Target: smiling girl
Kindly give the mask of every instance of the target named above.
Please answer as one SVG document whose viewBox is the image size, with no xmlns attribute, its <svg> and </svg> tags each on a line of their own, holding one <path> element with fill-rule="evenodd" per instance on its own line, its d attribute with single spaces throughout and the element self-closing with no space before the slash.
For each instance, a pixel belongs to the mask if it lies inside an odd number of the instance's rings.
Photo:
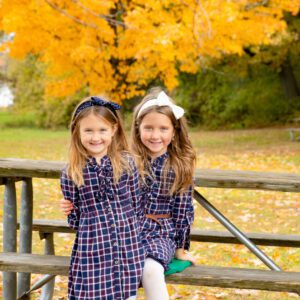
<svg viewBox="0 0 300 300">
<path fill-rule="evenodd" d="M 139 198 L 139 183 L 137 169 L 133 160 L 127 151 L 127 144 L 119 112 L 120 106 L 97 97 L 91 97 L 81 102 L 74 111 L 71 122 L 71 140 L 68 166 L 61 174 L 61 187 L 64 198 L 72 203 L 72 210 L 68 217 L 69 226 L 76 230 L 76 237 L 71 256 L 68 287 L 68 299 L 75 300 L 81 299 L 116 300 L 135 299 L 142 274 L 144 262 L 144 252 L 138 233 L 138 218 L 141 214 Z"/>
<path fill-rule="evenodd" d="M 141 178 L 141 197 L 142 209 L 145 215 L 141 225 L 141 234 L 147 257 L 143 274 L 142 283 L 145 290 L 147 300 L 165 300 L 169 298 L 163 271 L 168 270 L 168 265 L 174 256 L 178 259 L 190 261 L 195 264 L 195 260 L 188 251 L 190 244 L 190 228 L 194 218 L 194 213 L 192 201 L 193 179 L 195 160 L 195 153 L 188 135 L 183 109 L 173 103 L 169 96 L 160 89 L 154 88 L 148 94 L 136 108 L 132 128 L 132 150 L 137 157 Z"/>
</svg>

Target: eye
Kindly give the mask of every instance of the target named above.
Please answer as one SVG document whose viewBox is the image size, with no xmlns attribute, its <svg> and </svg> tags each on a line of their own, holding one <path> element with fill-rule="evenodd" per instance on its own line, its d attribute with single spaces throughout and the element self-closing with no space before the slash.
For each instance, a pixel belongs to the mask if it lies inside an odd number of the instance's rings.
<svg viewBox="0 0 300 300">
<path fill-rule="evenodd" d="M 162 132 L 163 131 L 165 131 L 169 130 L 169 127 L 161 127 Z"/>
<path fill-rule="evenodd" d="M 143 129 L 147 131 L 153 130 L 152 129 L 152 127 L 150 126 L 144 126 Z"/>
</svg>

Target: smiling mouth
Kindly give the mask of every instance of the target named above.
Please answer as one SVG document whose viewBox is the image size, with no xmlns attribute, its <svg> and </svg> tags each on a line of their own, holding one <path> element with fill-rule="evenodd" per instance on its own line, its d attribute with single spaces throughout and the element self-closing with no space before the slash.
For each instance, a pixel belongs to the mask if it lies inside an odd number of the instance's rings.
<svg viewBox="0 0 300 300">
<path fill-rule="evenodd" d="M 149 141 L 149 142 L 155 144 L 159 144 L 163 142 L 159 141 Z"/>
<path fill-rule="evenodd" d="M 160 142 L 150 142 L 151 145 L 156 146 L 163 144 Z"/>
</svg>

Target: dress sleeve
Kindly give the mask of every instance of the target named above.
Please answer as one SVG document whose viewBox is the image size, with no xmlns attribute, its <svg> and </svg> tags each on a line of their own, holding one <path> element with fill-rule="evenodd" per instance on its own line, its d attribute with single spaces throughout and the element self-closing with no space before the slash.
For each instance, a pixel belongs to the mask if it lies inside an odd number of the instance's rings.
<svg viewBox="0 0 300 300">
<path fill-rule="evenodd" d="M 65 170 L 63 170 L 61 174 L 61 176 L 60 180 L 62 193 L 65 200 L 68 200 L 72 202 L 74 208 L 68 216 L 67 220 L 70 228 L 75 229 L 73 230 L 78 230 L 80 215 L 79 208 L 78 203 L 79 205 L 79 196 L 78 189 L 74 182 L 67 175 Z"/>
<path fill-rule="evenodd" d="M 193 188 L 191 185 L 186 192 L 175 194 L 175 200 L 173 209 L 172 213 L 172 217 L 174 222 L 176 231 L 175 240 L 177 248 L 182 248 L 189 251 L 190 243 L 190 229 L 192 224 L 194 220 L 194 215 L 193 200 L 192 196 Z"/>
</svg>

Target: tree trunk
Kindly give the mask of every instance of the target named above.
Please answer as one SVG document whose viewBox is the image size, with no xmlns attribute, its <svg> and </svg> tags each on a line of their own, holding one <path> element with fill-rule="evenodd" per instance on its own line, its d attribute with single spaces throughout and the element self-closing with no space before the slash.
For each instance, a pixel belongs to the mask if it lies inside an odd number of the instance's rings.
<svg viewBox="0 0 300 300">
<path fill-rule="evenodd" d="M 279 74 L 281 83 L 285 93 L 286 99 L 291 99 L 300 96 L 299 87 L 298 87 L 296 79 L 294 75 L 292 66 L 290 62 L 289 56 L 288 54 L 284 62 L 281 67 L 281 70 Z"/>
</svg>

